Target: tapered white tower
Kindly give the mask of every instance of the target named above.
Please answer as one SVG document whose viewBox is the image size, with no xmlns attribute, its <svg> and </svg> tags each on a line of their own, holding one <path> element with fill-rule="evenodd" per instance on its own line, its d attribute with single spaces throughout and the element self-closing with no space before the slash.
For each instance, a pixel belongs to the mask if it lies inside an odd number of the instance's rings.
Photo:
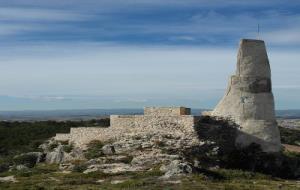
<svg viewBox="0 0 300 190">
<path fill-rule="evenodd" d="M 238 53 L 236 74 L 231 77 L 225 95 L 216 107 L 211 113 L 211 115 L 225 118 L 229 118 L 236 122 L 241 127 L 240 132 L 236 140 L 236 144 L 239 146 L 247 146 L 253 142 L 261 145 L 264 152 L 277 152 L 281 150 L 281 145 L 280 136 L 275 116 L 274 105 L 274 100 L 272 92 L 271 76 L 271 72 L 268 58 L 264 41 L 260 40 L 241 39 Z"/>
</svg>

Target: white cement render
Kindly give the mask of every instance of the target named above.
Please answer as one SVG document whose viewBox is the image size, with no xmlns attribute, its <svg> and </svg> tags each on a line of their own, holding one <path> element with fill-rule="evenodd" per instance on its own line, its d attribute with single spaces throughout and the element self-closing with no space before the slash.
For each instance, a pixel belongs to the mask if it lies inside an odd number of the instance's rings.
<svg viewBox="0 0 300 190">
<path fill-rule="evenodd" d="M 229 81 L 228 87 L 224 96 L 210 115 L 224 118 L 228 118 L 236 122 L 241 127 L 239 136 L 237 139 L 236 143 L 241 146 L 246 146 L 252 143 L 259 143 L 262 147 L 263 151 L 270 152 L 276 152 L 281 150 L 281 144 L 279 131 L 275 116 L 274 99 L 271 87 L 271 71 L 264 42 L 260 40 L 248 40 L 244 39 L 241 40 L 239 49 L 236 74 L 231 77 Z"/>
</svg>

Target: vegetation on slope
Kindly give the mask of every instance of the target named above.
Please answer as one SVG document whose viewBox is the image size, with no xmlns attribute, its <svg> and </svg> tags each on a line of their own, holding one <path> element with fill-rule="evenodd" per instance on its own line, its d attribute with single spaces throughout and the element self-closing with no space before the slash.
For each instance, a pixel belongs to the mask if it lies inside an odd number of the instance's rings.
<svg viewBox="0 0 300 190">
<path fill-rule="evenodd" d="M 291 190 L 300 189 L 298 185 L 295 181 L 283 180 L 266 175 L 238 170 L 213 169 L 209 172 L 216 174 L 212 178 L 202 174 L 195 174 L 188 176 L 184 176 L 178 179 L 171 179 L 168 181 L 164 181 L 160 179 L 162 173 L 157 169 L 145 172 L 132 172 L 112 174 L 105 174 L 100 172 L 96 172 L 85 174 L 77 172 L 67 173 L 60 173 L 57 165 L 51 165 L 39 164 L 30 171 L 19 171 L 4 173 L 0 174 L 0 176 L 5 176 L 14 175 L 18 181 L 18 183 L 0 183 L 0 189 L 15 190 L 21 189 L 44 190 L 84 190 L 88 189 L 92 190 L 96 189 L 111 190 L 129 189 L 150 190 L 164 189 L 169 190 L 190 190 L 197 189 L 208 190 L 212 189 L 217 190 L 222 190 L 226 189 L 235 190 L 243 190 L 247 189 L 256 190 L 274 189 Z"/>
<path fill-rule="evenodd" d="M 281 140 L 283 144 L 297 145 L 298 147 L 300 144 L 300 130 L 286 128 L 282 127 L 279 127 L 280 132 L 281 136 Z"/>
<path fill-rule="evenodd" d="M 5 121 L 0 122 L 0 158 L 11 156 L 25 152 L 39 151 L 38 146 L 48 139 L 52 137 L 57 133 L 68 133 L 71 127 L 90 127 L 88 126 L 97 127 L 104 127 L 109 126 L 109 119 L 99 119 L 101 120 L 79 121 L 68 121 L 64 122 L 50 121 L 28 122 L 3 122 Z"/>
<path fill-rule="evenodd" d="M 230 121 L 220 120 L 210 117 L 202 117 L 199 122 L 199 126 L 196 128 L 199 138 L 205 141 L 211 141 L 215 143 L 202 147 L 196 150 L 200 152 L 198 159 L 202 164 L 204 163 L 209 166 L 209 164 L 214 165 L 218 165 L 223 168 L 232 169 L 240 169 L 252 172 L 258 172 L 282 178 L 291 179 L 299 179 L 300 175 L 300 155 L 296 153 L 281 152 L 275 153 L 266 153 L 262 151 L 260 146 L 254 143 L 245 148 L 237 148 L 234 146 L 236 137 L 234 136 L 238 134 L 238 127 Z M 282 134 L 282 136 L 285 140 L 289 140 L 290 142 L 294 142 L 294 137 L 288 137 L 292 132 Z M 192 153 L 188 152 L 187 155 Z"/>
<path fill-rule="evenodd" d="M 242 150 L 233 149 L 233 143 L 236 127 L 229 122 L 225 121 L 217 121 L 210 118 L 202 118 L 200 122 L 200 127 L 198 133 L 200 138 L 216 142 L 200 150 L 199 149 L 185 150 L 185 154 L 193 161 L 195 155 L 199 157 L 201 166 L 196 174 L 185 176 L 175 179 L 170 179 L 171 182 L 161 180 L 162 173 L 157 168 L 147 172 L 131 172 L 112 174 L 106 174 L 99 172 L 95 172 L 87 174 L 82 174 L 83 166 L 79 163 L 72 173 L 61 173 L 56 165 L 38 164 L 32 168 L 24 170 L 7 172 L 7 168 L 1 171 L 1 167 L 6 167 L 7 160 L 4 159 L 23 152 L 37 151 L 40 143 L 58 133 L 62 133 L 69 132 L 70 127 L 91 126 L 95 126 L 96 121 L 78 122 L 58 122 L 50 121 L 30 123 L 31 122 L 0 122 L 0 177 L 9 176 L 15 176 L 18 183 L 0 183 L 0 189 L 112 189 L 167 189 L 171 190 L 188 189 L 249 189 L 253 190 L 268 189 L 300 189 L 299 185 L 296 181 L 283 179 L 281 178 L 287 178 L 292 179 L 299 175 L 300 171 L 300 155 L 288 153 L 278 154 L 266 154 L 262 152 L 258 146 L 254 144 Z M 283 143 L 294 144 L 300 136 L 298 132 L 290 129 L 284 129 L 280 128 Z M 99 156 L 99 150 L 104 145 L 100 142 L 95 141 L 89 145 L 88 153 L 91 159 Z M 98 126 L 107 126 L 110 120 L 96 122 Z M 216 165 L 216 161 L 219 167 L 209 167 Z M 114 181 L 121 181 L 120 183 L 114 184 Z M 182 181 L 177 184 L 178 180 Z"/>
</svg>

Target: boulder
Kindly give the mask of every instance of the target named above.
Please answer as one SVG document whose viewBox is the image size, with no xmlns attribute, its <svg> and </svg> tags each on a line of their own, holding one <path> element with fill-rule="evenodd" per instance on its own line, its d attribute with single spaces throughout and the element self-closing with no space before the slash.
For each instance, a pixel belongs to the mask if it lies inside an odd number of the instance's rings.
<svg viewBox="0 0 300 190">
<path fill-rule="evenodd" d="M 191 174 L 193 171 L 193 167 L 190 163 L 181 161 L 182 160 L 173 160 L 169 165 L 165 165 L 161 166 L 160 170 L 166 173 L 165 174 L 165 175 L 160 178 L 164 179 L 168 179 L 172 177 L 179 176 L 187 174 Z"/>
<path fill-rule="evenodd" d="M 14 183 L 18 182 L 14 176 L 8 176 L 6 177 L 0 177 L 0 182 L 10 182 Z"/>
<path fill-rule="evenodd" d="M 24 165 L 18 165 L 14 167 L 16 168 L 15 169 L 19 171 L 23 171 L 28 170 L 30 169 L 26 166 Z"/>
<path fill-rule="evenodd" d="M 44 161 L 45 157 L 45 154 L 40 152 L 28 152 L 30 153 L 25 153 L 15 156 L 13 159 L 15 165 L 25 165 L 25 166 L 30 168 L 34 166 L 37 163 Z"/>
<path fill-rule="evenodd" d="M 134 167 L 128 164 L 120 163 L 114 163 L 110 164 L 102 164 L 92 165 L 88 166 L 87 170 L 86 170 L 82 173 L 89 173 L 93 172 L 100 171 L 104 173 L 111 174 L 127 172 L 136 171 L 141 171 L 141 169 L 137 167 Z"/>
<path fill-rule="evenodd" d="M 149 154 L 143 154 L 139 156 L 135 157 L 132 159 L 131 164 L 135 166 L 144 168 L 148 169 L 157 165 L 160 164 L 164 163 L 167 164 L 174 160 L 179 159 L 179 156 L 177 155 L 159 154 L 151 152 L 147 153 Z"/>
<path fill-rule="evenodd" d="M 53 150 L 55 151 L 49 152 L 46 154 L 46 162 L 49 163 L 60 163 L 64 161 L 64 154 L 63 147 L 62 145 L 58 145 L 58 147 Z"/>
</svg>

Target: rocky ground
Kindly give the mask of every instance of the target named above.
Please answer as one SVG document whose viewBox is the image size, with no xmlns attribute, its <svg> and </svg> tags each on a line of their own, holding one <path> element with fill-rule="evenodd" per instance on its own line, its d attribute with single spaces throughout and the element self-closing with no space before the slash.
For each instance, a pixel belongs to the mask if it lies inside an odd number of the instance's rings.
<svg viewBox="0 0 300 190">
<path fill-rule="evenodd" d="M 299 181 L 295 180 L 283 180 L 269 174 L 254 173 L 251 171 L 229 170 L 223 167 L 222 162 L 219 158 L 220 152 L 224 152 L 227 148 L 232 146 L 231 141 L 228 141 L 234 133 L 228 129 L 226 134 L 222 134 L 223 129 L 219 128 L 225 123 L 209 123 L 209 129 L 215 128 L 220 129 L 213 132 L 219 135 L 217 139 L 207 138 L 200 139 L 196 131 L 192 134 L 182 134 L 182 131 L 169 131 L 171 130 L 159 131 L 151 130 L 124 134 L 118 139 L 109 140 L 104 142 L 100 141 L 93 141 L 85 147 L 75 147 L 69 142 L 61 142 L 50 139 L 40 146 L 43 152 L 34 152 L 22 154 L 14 157 L 15 166 L 10 166 L 9 171 L 0 174 L 0 189 L 21 189 L 25 187 L 29 189 L 145 189 L 300 189 Z M 207 124 L 202 122 L 204 131 Z M 286 163 L 279 159 L 276 162 Z M 223 148 L 220 144 L 224 144 Z"/>
<path fill-rule="evenodd" d="M 191 138 L 172 134 L 171 132 L 156 132 L 151 133 L 138 133 L 123 135 L 123 137 L 118 140 L 111 142 L 92 141 L 84 150 L 73 146 L 68 152 L 64 151 L 65 147 L 70 147 L 62 142 L 58 142 L 51 140 L 42 146 L 46 155 L 44 160 L 48 163 L 55 163 L 60 164 L 59 168 L 64 172 L 73 171 L 78 167 L 82 167 L 81 169 L 83 173 L 88 173 L 100 171 L 107 174 L 114 174 L 124 172 L 148 171 L 158 167 L 161 172 L 165 174 L 160 177 L 167 179 L 173 176 L 178 176 L 183 174 L 192 173 L 194 168 L 198 162 L 192 163 L 185 158 L 183 151 L 191 148 L 197 145 L 201 146 L 201 142 Z"/>
</svg>

